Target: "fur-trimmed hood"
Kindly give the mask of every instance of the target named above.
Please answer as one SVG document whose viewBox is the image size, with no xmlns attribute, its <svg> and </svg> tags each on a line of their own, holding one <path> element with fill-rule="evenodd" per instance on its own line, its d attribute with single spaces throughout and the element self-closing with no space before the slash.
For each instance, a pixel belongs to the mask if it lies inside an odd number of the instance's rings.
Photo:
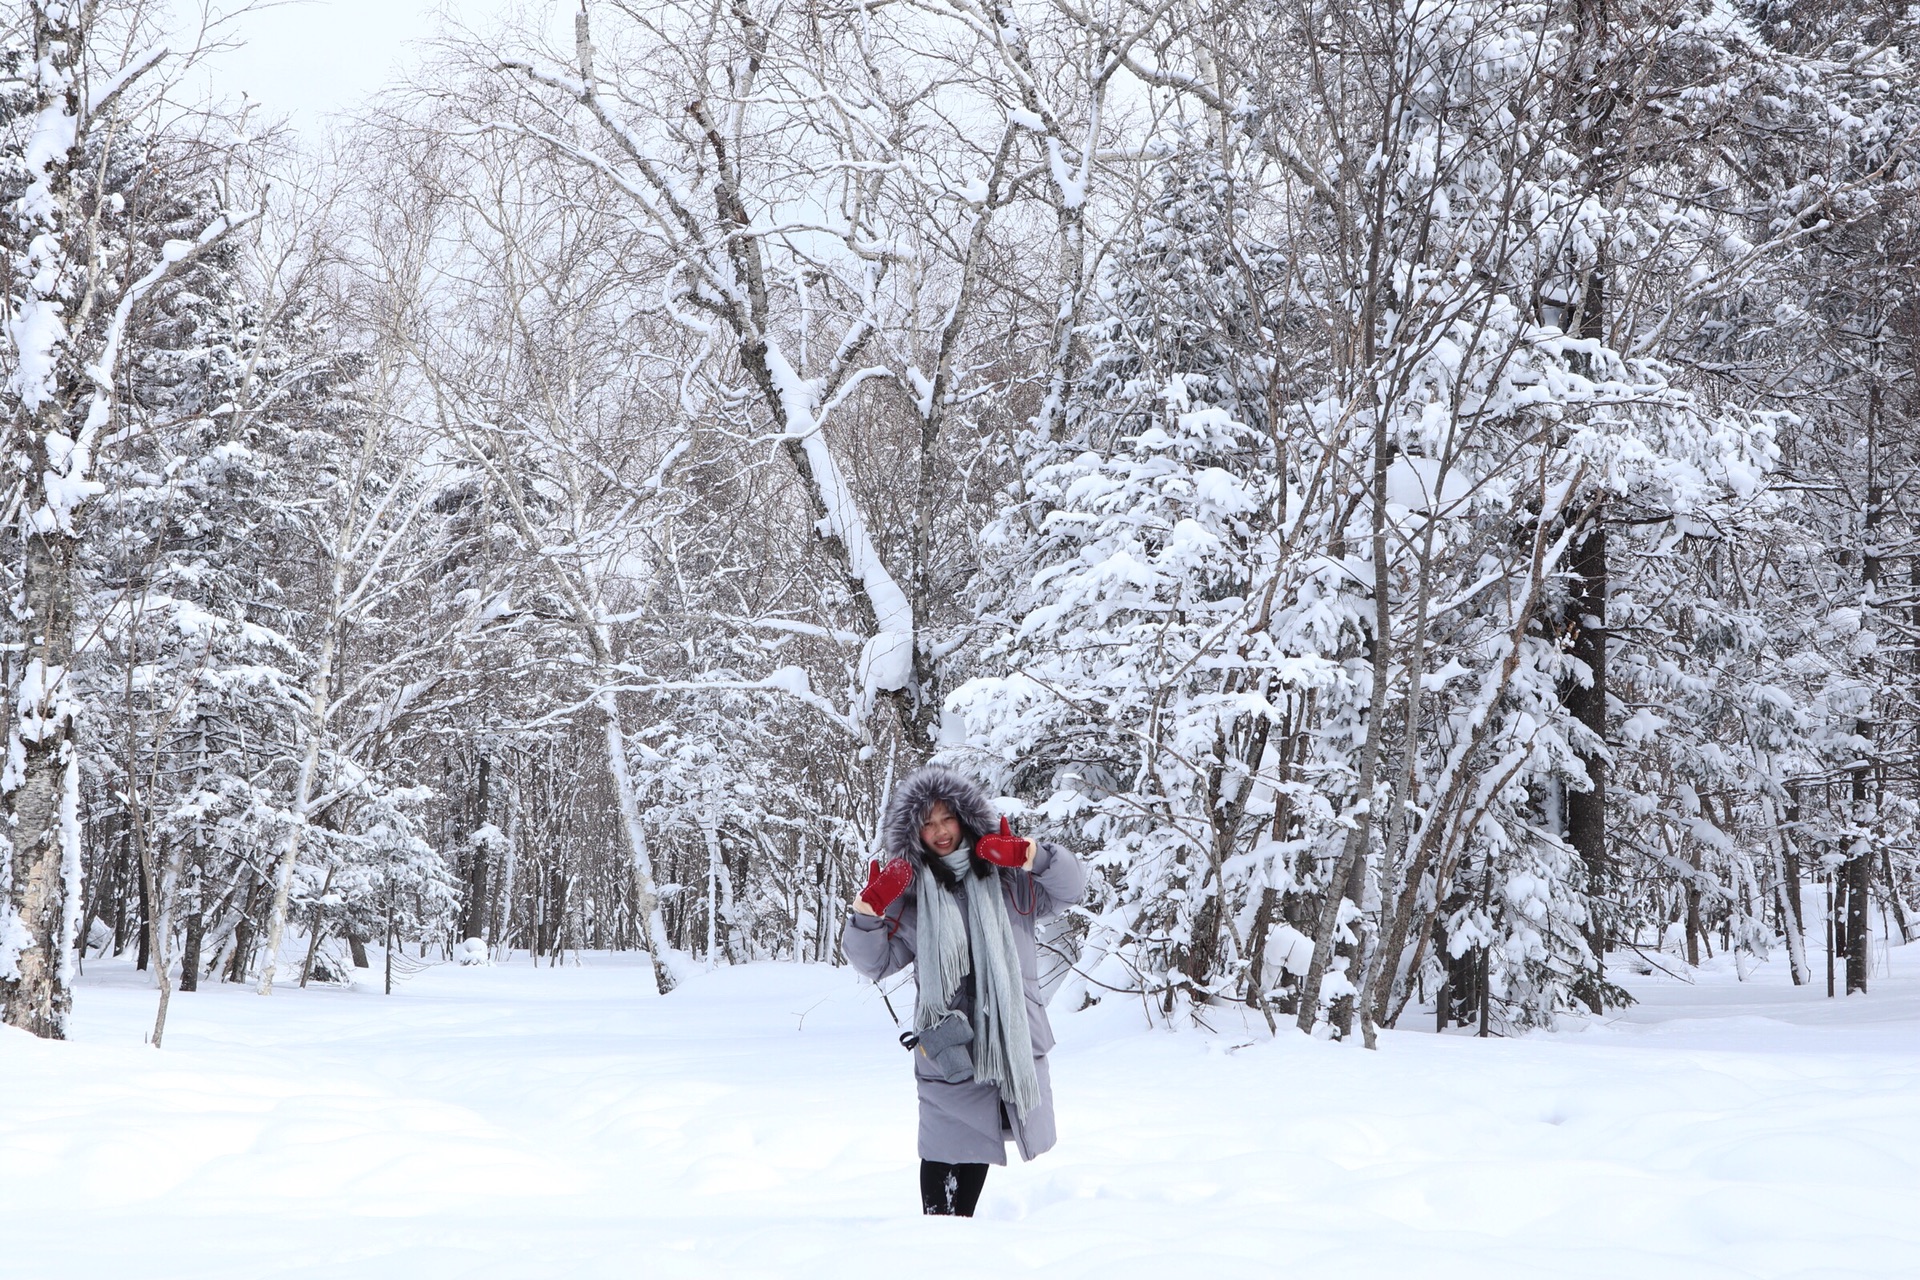
<svg viewBox="0 0 1920 1280">
<path fill-rule="evenodd" d="M 999 815 L 982 788 L 970 778 L 944 766 L 932 765 L 919 769 L 901 781 L 892 796 L 883 821 L 883 831 L 889 855 L 908 858 L 915 866 L 927 866 L 941 883 L 952 884 L 954 879 L 941 860 L 931 857 L 918 835 L 935 803 L 943 800 L 959 821 L 970 849 L 980 836 L 998 829 Z M 990 873 L 992 865 L 974 853 L 972 860 L 974 874 L 983 875 Z"/>
</svg>

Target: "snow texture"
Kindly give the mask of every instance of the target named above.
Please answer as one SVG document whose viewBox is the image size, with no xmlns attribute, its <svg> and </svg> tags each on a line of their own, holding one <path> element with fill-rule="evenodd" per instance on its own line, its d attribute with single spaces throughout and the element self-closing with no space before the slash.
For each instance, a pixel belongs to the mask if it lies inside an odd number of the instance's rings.
<svg viewBox="0 0 1920 1280">
<path fill-rule="evenodd" d="M 1830 1001 L 1767 964 L 1742 983 L 1729 966 L 1634 980 L 1642 1005 L 1576 1032 L 1487 1040 L 1414 1031 L 1386 1033 L 1378 1053 L 1217 1021 L 1215 1034 L 1143 1031 L 1139 1004 L 1116 996 L 1081 1014 L 1057 1013 L 1061 1147 L 1036 1163 L 993 1170 L 973 1224 L 921 1219 L 915 1189 L 913 1085 L 877 991 L 843 969 L 762 964 L 688 974 L 681 992 L 658 1000 L 643 959 L 589 955 L 583 968 L 434 966 L 383 998 L 373 972 L 355 989 L 283 990 L 269 1008 L 238 985 L 176 996 L 165 1051 L 140 1045 L 153 995 L 123 961 L 88 966 L 69 1044 L 0 1031 L 0 1229 L 7 1275 L 103 1274 L 214 1277 L 841 1276 L 856 1257 L 912 1275 L 1102 1277 L 1331 1275 L 1689 1277 L 1912 1275 L 1920 1233 L 1920 947 L 1906 947 L 1872 996 Z"/>
</svg>

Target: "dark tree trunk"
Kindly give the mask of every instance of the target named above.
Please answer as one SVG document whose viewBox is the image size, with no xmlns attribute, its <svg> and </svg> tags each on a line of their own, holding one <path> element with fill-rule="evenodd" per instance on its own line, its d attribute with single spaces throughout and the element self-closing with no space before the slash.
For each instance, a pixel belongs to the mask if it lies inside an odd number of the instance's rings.
<svg viewBox="0 0 1920 1280">
<path fill-rule="evenodd" d="M 1264 976 L 1266 945 L 1278 907 L 1279 893 L 1274 887 L 1263 888 L 1249 935 L 1249 963 L 1245 1002 L 1253 1008 L 1265 1010 L 1266 1006 L 1266 992 Z"/>
<path fill-rule="evenodd" d="M 1801 880 L 1801 866 L 1798 852 L 1790 836 L 1797 829 L 1800 818 L 1800 809 L 1797 796 L 1785 811 L 1790 837 L 1783 841 L 1784 886 L 1792 917 L 1790 924 L 1802 939 L 1806 937 Z"/>
<path fill-rule="evenodd" d="M 492 855 L 492 845 L 473 842 L 470 838 L 466 906 L 462 938 L 478 938 L 489 942 L 488 929 L 491 903 L 488 890 Z M 486 824 L 488 819 L 490 795 L 490 758 L 482 753 L 478 762 L 473 815 L 469 827 L 469 835 Z"/>
<path fill-rule="evenodd" d="M 238 983 L 245 983 L 249 977 L 253 932 L 251 914 L 253 904 L 250 895 L 249 900 L 234 928 L 234 950 L 228 970 L 229 980 Z"/>
<path fill-rule="evenodd" d="M 1860 831 L 1848 853 L 1844 869 L 1845 912 L 1844 929 L 1845 989 L 1848 995 L 1868 990 L 1868 909 L 1877 831 L 1881 818 L 1877 796 L 1872 793 L 1873 759 L 1861 759 L 1851 771 L 1850 796 L 1853 820 Z M 1879 552 L 1879 531 L 1887 508 L 1886 488 L 1879 482 L 1878 445 L 1884 395 L 1877 377 L 1869 383 L 1867 432 L 1866 499 L 1862 528 L 1862 593 L 1869 605 L 1877 603 L 1884 564 Z M 1855 731 L 1872 755 L 1877 755 L 1878 742 L 1871 708 L 1855 721 Z"/>
<path fill-rule="evenodd" d="M 1689 876 L 1685 886 L 1685 903 L 1684 922 L 1686 955 L 1688 964 L 1697 968 L 1701 962 L 1700 942 L 1701 934 L 1700 891 L 1695 877 Z"/>
<path fill-rule="evenodd" d="M 1344 1038 L 1351 1033 L 1354 1017 L 1358 1008 L 1359 988 L 1366 961 L 1367 935 L 1362 921 L 1356 918 L 1348 928 L 1355 941 L 1339 940 L 1333 954 L 1346 960 L 1344 975 L 1354 988 L 1329 1004 L 1328 1019 L 1337 1036 Z M 1364 901 L 1367 867 L 1364 859 L 1356 859 L 1349 868 L 1344 890 L 1345 899 L 1357 907 Z"/>
<path fill-rule="evenodd" d="M 117 809 L 108 812 L 97 824 L 98 842 L 110 852 L 103 855 L 99 874 L 93 888 L 96 903 L 94 915 L 108 926 L 113 936 L 110 946 L 116 956 L 123 949 L 126 923 L 126 903 L 121 881 L 121 856 L 119 840 L 119 816 Z"/>
<path fill-rule="evenodd" d="M 549 869 L 547 876 L 547 888 L 544 895 L 545 909 L 543 924 L 543 950 L 550 958 L 555 956 L 563 937 L 567 893 L 563 874 L 557 866 Z M 687 946 L 687 939 L 683 936 L 678 942 L 683 948 Z"/>
<path fill-rule="evenodd" d="M 1563 629 L 1570 642 L 1570 654 L 1588 668 L 1588 681 L 1569 680 L 1561 692 L 1564 707 L 1600 745 L 1577 752 L 1590 783 L 1586 790 L 1568 792 L 1565 809 L 1566 837 L 1584 864 L 1588 915 L 1583 934 L 1596 964 L 1595 978 L 1603 978 L 1607 931 L 1604 905 L 1613 877 L 1606 840 L 1608 767 L 1604 747 L 1607 731 L 1607 597 L 1610 584 L 1604 502 L 1597 499 L 1585 517 L 1587 525 L 1573 549 L 1569 566 L 1574 576 Z M 1589 275 L 1580 304 L 1578 328 L 1581 337 L 1602 342 L 1605 337 L 1606 279 L 1597 269 Z M 1596 1014 L 1604 1008 L 1598 984 L 1585 984 L 1581 997 Z M 1604 31 L 1596 27 L 1593 37 L 1601 40 Z"/>
<path fill-rule="evenodd" d="M 1577 591 L 1571 603 L 1571 652 L 1591 673 L 1590 683 L 1571 682 L 1564 701 L 1574 718 L 1597 739 L 1604 743 L 1607 728 L 1606 601 L 1608 580 L 1606 528 L 1595 513 L 1592 526 L 1574 552 L 1572 567 L 1577 577 Z M 1601 904 L 1614 877 L 1607 850 L 1606 825 L 1608 766 L 1602 750 L 1579 752 L 1590 784 L 1586 791 L 1570 791 L 1567 801 L 1567 837 L 1585 866 L 1589 911 L 1585 937 L 1597 961 L 1603 960 L 1606 943 L 1606 926 Z M 1598 1013 L 1597 996 L 1588 999 Z"/>
<path fill-rule="evenodd" d="M 1836 923 L 1836 905 L 1834 893 L 1834 875 L 1829 871 L 1824 915 L 1826 947 L 1826 976 L 1827 994 L 1830 999 L 1836 994 L 1835 981 Z"/>
<path fill-rule="evenodd" d="M 832 923 L 837 915 L 836 904 L 831 901 L 831 880 L 830 857 L 828 849 L 823 847 L 818 855 L 816 880 L 815 955 L 816 962 L 824 962 L 828 959 L 832 946 Z"/>
<path fill-rule="evenodd" d="M 205 923 L 204 912 L 196 900 L 186 917 L 185 936 L 182 954 L 179 990 L 186 992 L 197 991 L 202 957 Z"/>
<path fill-rule="evenodd" d="M 1189 942 L 1180 965 L 1188 981 L 1190 996 L 1197 1001 L 1211 978 L 1214 953 L 1217 946 L 1220 920 L 1220 900 L 1218 880 L 1209 873 L 1209 886 L 1203 902 L 1192 923 Z"/>
<path fill-rule="evenodd" d="M 1865 834 L 1866 823 L 1862 822 L 1862 834 L 1857 837 L 1839 873 L 1842 903 L 1836 919 L 1839 951 L 1845 962 L 1845 990 L 1848 995 L 1867 991 L 1870 889 L 1874 857 L 1871 838 Z M 1852 771 L 1850 782 L 1850 799 L 1857 823 L 1869 817 L 1871 805 L 1871 767 L 1862 761 Z M 1855 731 L 1861 738 L 1871 740 L 1873 723 L 1863 719 L 1856 722 Z"/>
<path fill-rule="evenodd" d="M 1607 729 L 1607 598 L 1609 583 L 1604 500 L 1595 496 L 1571 556 L 1572 582 L 1564 625 L 1571 638 L 1571 654 L 1588 668 L 1589 682 L 1570 681 L 1562 690 L 1562 702 L 1570 714 L 1603 745 Z M 1576 127 L 1576 152 L 1585 158 L 1588 189 L 1604 189 L 1621 149 L 1632 145 L 1623 137 L 1619 107 L 1623 82 L 1611 69 L 1619 54 L 1612 41 L 1609 7 L 1603 0 L 1576 0 L 1573 11 L 1577 73 L 1570 84 L 1575 100 L 1569 104 Z M 1569 792 L 1564 810 L 1565 836 L 1585 865 L 1588 917 L 1582 932 L 1596 964 L 1592 982 L 1575 984 L 1579 996 L 1595 1013 L 1602 1012 L 1607 921 L 1603 904 L 1614 877 L 1607 850 L 1607 765 L 1603 746 L 1577 752 L 1588 777 L 1589 789 Z M 1577 299 L 1568 299 L 1576 309 L 1573 327 L 1579 337 L 1601 343 L 1608 341 L 1609 281 L 1603 257 L 1589 267 Z M 1576 366 L 1589 363 L 1582 355 Z"/>
<path fill-rule="evenodd" d="M 149 965 L 151 932 L 148 926 L 151 906 L 147 889 L 147 880 L 144 875 L 136 874 L 134 878 L 136 882 L 139 920 L 138 925 L 136 971 L 146 971 Z"/>
<path fill-rule="evenodd" d="M 1477 1035 L 1481 1038 L 1488 1037 L 1490 1030 L 1490 1007 L 1491 1003 L 1490 980 L 1490 948 L 1483 946 L 1478 949 L 1478 1024 Z"/>
<path fill-rule="evenodd" d="M 207 879 L 204 866 L 205 852 L 196 841 L 186 856 L 182 872 L 180 902 L 184 919 L 184 934 L 179 991 L 197 991 L 203 952 L 205 934 Z"/>
<path fill-rule="evenodd" d="M 93 924 L 98 919 L 112 889 L 110 869 L 112 861 L 111 852 L 101 853 L 102 839 L 99 827 L 106 825 L 89 819 L 85 824 L 86 848 L 94 855 L 86 860 L 91 869 L 85 877 L 85 900 L 76 938 L 79 959 L 85 961 Z"/>
<path fill-rule="evenodd" d="M 1851 883 L 1845 863 L 1834 872 L 1834 896 L 1831 908 L 1835 938 L 1835 954 L 1844 961 L 1850 947 L 1848 926 L 1850 921 L 1849 902 Z"/>
<path fill-rule="evenodd" d="M 122 828 L 113 865 L 114 915 L 113 930 L 113 955 L 117 957 L 124 953 L 128 939 L 129 919 L 128 910 L 129 896 L 125 891 L 126 871 L 128 858 L 129 840 Z"/>
<path fill-rule="evenodd" d="M 1846 863 L 1846 912 L 1845 923 L 1846 991 L 1849 995 L 1867 991 L 1870 932 L 1868 917 L 1873 860 L 1868 853 L 1858 853 Z"/>
<path fill-rule="evenodd" d="M 1449 953 L 1444 921 L 1435 923 L 1436 956 L 1441 968 L 1442 978 L 1436 1006 L 1436 1030 L 1444 1030 L 1448 1025 L 1473 1026 L 1485 1001 L 1483 988 L 1486 978 L 1485 956 L 1482 948 L 1470 949 L 1457 956 Z"/>
<path fill-rule="evenodd" d="M 1880 864 L 1883 886 L 1887 901 L 1891 907 L 1902 945 L 1914 941 L 1913 931 L 1905 902 L 1898 889 L 1895 879 L 1889 853 L 1884 847 L 1880 853 Z"/>
</svg>

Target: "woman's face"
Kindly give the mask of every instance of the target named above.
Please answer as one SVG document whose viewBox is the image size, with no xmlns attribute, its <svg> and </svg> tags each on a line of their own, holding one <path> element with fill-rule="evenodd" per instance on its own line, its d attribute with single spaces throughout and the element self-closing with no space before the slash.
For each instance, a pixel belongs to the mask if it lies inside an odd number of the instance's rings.
<svg viewBox="0 0 1920 1280">
<path fill-rule="evenodd" d="M 920 831 L 920 837 L 924 845 L 937 856 L 944 856 L 952 853 L 959 845 L 961 838 L 961 826 L 948 805 L 942 801 L 935 801 Z"/>
</svg>

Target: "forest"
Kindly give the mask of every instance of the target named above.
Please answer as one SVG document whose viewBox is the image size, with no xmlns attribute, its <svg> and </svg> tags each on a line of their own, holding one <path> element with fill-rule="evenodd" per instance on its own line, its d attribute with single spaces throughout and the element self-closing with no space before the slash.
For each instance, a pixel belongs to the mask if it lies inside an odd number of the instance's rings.
<svg viewBox="0 0 1920 1280">
<path fill-rule="evenodd" d="M 418 960 L 635 951 L 662 995 L 693 968 L 775 958 L 839 964 L 838 936 L 895 780 L 936 757 L 986 782 L 1020 831 L 1068 844 L 1093 868 L 1091 896 L 1050 933 L 1068 1007 L 1121 998 L 1172 1024 L 1222 1004 L 1340 1039 L 1413 1024 L 1511 1034 L 1630 999 L 1608 969 L 1640 958 L 1785 957 L 1794 982 L 1867 992 L 1878 947 L 1920 938 L 1920 141 L 1919 10 L 1882 0 L 584 0 L 558 44 L 535 29 L 443 38 L 409 78 L 332 132 L 302 135 L 255 101 L 205 101 L 190 73 L 222 29 L 182 40 L 152 0 L 7 0 L 0 24 L 0 242 L 6 297 L 0 811 L 0 1021 L 60 1039 L 87 963 L 132 954 L 166 1002 L 209 984 L 304 985 Z"/>
</svg>

